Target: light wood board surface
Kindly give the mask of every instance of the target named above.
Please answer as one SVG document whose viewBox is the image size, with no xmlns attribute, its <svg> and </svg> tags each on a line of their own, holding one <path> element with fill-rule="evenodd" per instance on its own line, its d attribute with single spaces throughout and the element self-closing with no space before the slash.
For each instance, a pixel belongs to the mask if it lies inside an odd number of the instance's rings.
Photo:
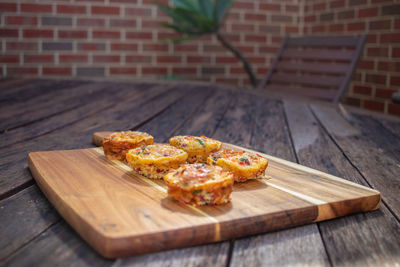
<svg viewBox="0 0 400 267">
<path fill-rule="evenodd" d="M 104 256 L 110 258 L 120 257 L 225 240 L 232 238 L 281 229 L 334 218 L 349 214 L 377 209 L 380 202 L 380 193 L 374 190 L 307 167 L 264 154 L 258 153 L 269 160 L 265 178 L 244 183 L 235 184 L 231 204 L 209 207 L 193 207 L 178 203 L 167 195 L 167 189 L 163 182 L 158 180 L 150 180 L 131 171 L 130 167 L 120 162 L 108 160 L 104 155 L 101 148 L 90 149 L 35 152 L 29 154 L 29 167 L 38 185 L 50 201 L 69 224 L 97 251 Z M 94 144 L 99 144 L 105 133 L 96 133 L 93 138 Z M 234 145 L 224 144 L 228 148 L 251 151 Z"/>
</svg>

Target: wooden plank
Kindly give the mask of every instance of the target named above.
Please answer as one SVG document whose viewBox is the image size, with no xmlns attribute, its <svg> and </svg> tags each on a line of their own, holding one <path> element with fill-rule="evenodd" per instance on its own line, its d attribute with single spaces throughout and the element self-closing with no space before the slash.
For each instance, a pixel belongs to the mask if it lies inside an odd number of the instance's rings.
<svg viewBox="0 0 400 267">
<path fill-rule="evenodd" d="M 47 258 L 43 262 L 61 263 L 67 261 L 71 264 L 77 264 L 86 258 L 87 262 L 95 263 L 102 262 L 102 257 L 93 257 L 93 250 L 86 245 L 82 246 L 82 239 L 74 237 L 73 241 L 69 242 L 70 246 L 80 248 L 80 256 L 77 260 L 74 255 L 69 251 L 66 252 L 61 259 L 54 258 L 51 256 L 47 256 L 41 247 L 37 247 L 37 240 L 35 239 L 32 243 L 28 245 L 29 250 L 25 249 L 22 250 L 23 255 L 29 254 L 28 260 L 36 260 L 29 258 L 35 254 L 42 255 Z M 198 100 L 205 97 L 210 91 L 205 88 L 200 88 L 207 90 L 197 91 L 193 94 L 187 94 L 185 98 L 181 99 L 180 102 L 170 108 L 168 108 L 162 113 L 171 118 L 174 123 L 170 123 L 171 125 L 165 125 L 165 127 L 171 127 L 175 123 L 179 125 L 179 118 L 182 118 L 182 114 L 186 114 L 186 116 L 190 116 L 191 110 L 195 110 L 197 105 L 202 105 L 201 100 L 194 104 L 192 100 L 196 99 Z M 61 250 L 65 245 L 59 243 L 54 237 L 54 229 L 58 229 L 61 227 L 57 225 L 52 227 L 44 232 L 47 233 L 44 240 L 52 244 L 52 249 L 60 248 Z M 161 121 L 156 118 L 146 124 L 155 124 Z M 198 250 L 191 248 L 184 251 L 194 254 Z M 175 257 L 174 262 L 185 261 L 186 256 L 179 259 Z M 10 261 L 13 262 L 20 262 L 17 256 Z M 72 231 L 68 229 L 66 229 L 72 236 L 76 236 L 76 233 L 70 233 Z M 23 227 L 16 221 L 12 222 L 20 227 Z M 47 203 L 47 199 L 43 199 L 39 200 Z M 159 131 L 161 132 L 167 128 L 160 128 Z M 182 113 L 182 107 L 184 107 L 186 112 Z M 224 255 L 227 255 L 227 249 L 226 247 Z M 157 133 L 155 128 L 154 127 L 153 132 Z M 14 236 L 14 239 L 18 239 L 18 236 Z M 164 253 L 159 253 L 159 257 Z M 208 248 L 204 247 L 201 251 Z M 214 244 L 211 248 L 215 248 Z M 176 256 L 180 256 L 178 252 Z M 140 260 L 145 261 L 145 258 Z M 20 255 L 19 252 L 16 254 Z M 63 232 L 66 231 L 62 229 Z"/>
<path fill-rule="evenodd" d="M 36 186 L 32 186 L 7 199 L 0 201 L 0 218 L 2 222 L 0 226 L 0 234 L 2 238 L 0 240 L 0 262 L 17 249 L 21 247 L 50 226 L 60 220 L 60 217 L 53 207 L 48 201 L 43 201 L 44 197 L 40 191 Z"/>
<path fill-rule="evenodd" d="M 37 237 L 15 254 L 8 258 L 4 263 L 5 266 L 72 266 L 108 266 L 114 262 L 101 257 L 86 244 L 63 220 L 61 223 L 57 223 L 55 226 L 44 232 Z"/>
<path fill-rule="evenodd" d="M 281 61 L 277 64 L 276 69 L 278 71 L 288 71 L 305 72 L 318 73 L 339 74 L 343 74 L 347 72 L 350 68 L 349 64 L 344 64 L 322 63 L 315 63 L 299 62 Z"/>
<path fill-rule="evenodd" d="M 0 131 L 8 130 L 28 124 L 42 119 L 78 107 L 84 103 L 83 101 L 88 98 L 89 95 L 94 94 L 101 89 L 105 87 L 104 83 L 90 83 L 92 84 L 83 83 L 83 84 L 70 87 L 66 90 L 59 90 L 55 89 L 54 91 L 32 99 L 30 99 L 22 103 L 16 103 L 3 109 L 3 112 L 0 112 Z"/>
<path fill-rule="evenodd" d="M 398 148 L 398 139 L 394 138 L 392 134 L 388 133 L 383 130 L 382 134 L 373 138 L 367 133 L 373 129 L 362 128 L 362 124 L 355 123 L 355 116 L 351 124 L 348 122 L 333 109 L 325 107 L 316 106 L 312 106 L 312 109 L 319 120 L 342 150 L 372 187 L 378 190 L 382 193 L 382 199 L 394 213 L 399 217 L 400 211 L 400 201 L 396 188 L 400 188 L 400 180 L 398 179 L 399 167 L 398 152 L 397 154 L 390 148 L 390 143 L 396 151 Z"/>
<path fill-rule="evenodd" d="M 313 88 L 301 87 L 292 87 L 275 84 L 271 84 L 266 86 L 266 90 L 271 91 L 273 91 L 285 94 L 300 95 L 307 97 L 320 99 L 325 100 L 332 100 L 336 94 L 336 92 L 332 90 L 322 89 Z"/>
<path fill-rule="evenodd" d="M 346 60 L 350 61 L 353 57 L 354 53 L 354 51 L 344 50 L 339 50 L 317 49 L 312 49 L 302 50 L 290 48 L 286 48 L 282 54 L 282 58 L 296 59 L 300 59 L 323 60 L 332 60 L 330 61 L 339 60 Z"/>
<path fill-rule="evenodd" d="M 295 84 L 310 85 L 314 86 L 335 87 L 337 88 L 340 84 L 343 78 L 344 77 L 338 76 L 329 76 L 307 75 L 298 75 L 286 73 L 284 74 L 278 73 L 280 74 L 276 74 L 271 77 L 271 83 Z"/>
<path fill-rule="evenodd" d="M 131 101 L 136 99 L 145 93 L 145 88 L 136 91 L 134 88 L 127 88 L 126 85 L 121 84 L 109 85 L 111 84 L 106 84 L 100 87 L 104 90 L 98 90 L 95 94 L 91 95 L 87 99 L 81 98 L 78 100 L 72 99 L 72 105 L 77 104 L 76 108 L 70 109 L 66 111 L 39 121 L 8 131 L 2 135 L 2 138 L 0 142 L 0 148 L 13 145 L 19 142 L 23 142 L 36 137 L 46 134 L 87 117 L 95 115 L 102 111 L 105 111 L 109 108 L 119 103 Z M 94 87 L 98 87 L 99 85 L 95 83 Z"/>
<path fill-rule="evenodd" d="M 399 223 L 390 213 L 384 203 L 379 210 L 363 214 L 359 214 L 319 223 L 319 228 L 332 265 L 349 266 L 354 265 L 354 259 L 357 259 L 357 264 L 364 266 L 385 265 L 390 266 L 397 262 L 400 249 L 400 232 Z M 347 159 L 342 152 L 324 131 L 307 106 L 289 102 L 285 102 L 285 108 L 294 143 L 299 161 L 305 165 L 335 174 L 357 183 L 364 185 L 369 185 L 366 181 Z M 353 128 L 341 123 L 338 128 L 344 135 L 358 132 Z M 338 123 L 334 121 L 333 124 Z"/>
<path fill-rule="evenodd" d="M 147 89 L 145 94 L 133 102 L 123 102 L 110 108 L 100 116 L 94 115 L 78 121 L 52 133 L 24 142 L 9 147 L 5 150 L 0 150 L 0 199 L 4 198 L 17 189 L 25 184 L 32 183 L 32 178 L 26 168 L 26 161 L 27 151 L 31 151 L 47 149 L 69 149 L 86 147 L 90 146 L 91 135 L 93 131 L 101 131 L 109 127 L 116 130 L 136 127 L 164 110 L 182 96 L 183 91 L 175 90 L 167 94 L 168 90 L 172 87 L 161 86 Z M 143 109 L 147 104 L 153 108 Z"/>
<path fill-rule="evenodd" d="M 338 35 L 340 36 L 316 36 L 294 37 L 290 37 L 288 41 L 288 45 L 291 46 L 300 46 L 321 47 L 319 46 L 328 47 L 341 47 L 345 46 L 350 47 L 354 47 L 357 45 L 359 38 L 358 36 L 344 36 Z"/>
<path fill-rule="evenodd" d="M 243 266 L 244 264 L 254 266 L 269 266 L 312 265 L 325 266 L 329 265 L 328 258 L 316 224 L 308 225 L 252 237 L 239 239 L 234 242 L 231 262 L 231 266 Z M 254 116 L 255 120 L 253 132 L 251 140 L 251 147 L 260 151 L 295 162 L 296 158 L 290 140 L 290 134 L 285 120 L 285 116 L 281 102 L 271 100 L 261 99 L 256 102 L 257 110 Z"/>
</svg>

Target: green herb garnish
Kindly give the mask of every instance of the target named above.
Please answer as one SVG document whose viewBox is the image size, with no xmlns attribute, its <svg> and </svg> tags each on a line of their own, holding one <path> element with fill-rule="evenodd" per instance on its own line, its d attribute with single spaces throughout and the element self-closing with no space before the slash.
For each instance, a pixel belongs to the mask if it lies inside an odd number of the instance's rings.
<svg viewBox="0 0 400 267">
<path fill-rule="evenodd" d="M 200 139 L 195 139 L 203 146 L 205 146 L 203 141 Z"/>
<path fill-rule="evenodd" d="M 243 162 L 247 159 L 245 158 L 240 158 L 240 161 Z"/>
<path fill-rule="evenodd" d="M 193 189 L 192 194 L 198 194 L 202 192 L 202 189 L 197 189 L 199 190 L 194 190 Z"/>
</svg>

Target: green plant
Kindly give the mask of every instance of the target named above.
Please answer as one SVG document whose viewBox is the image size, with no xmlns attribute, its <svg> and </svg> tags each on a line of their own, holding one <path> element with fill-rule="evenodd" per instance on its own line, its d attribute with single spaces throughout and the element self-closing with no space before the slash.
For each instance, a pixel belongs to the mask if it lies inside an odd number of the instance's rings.
<svg viewBox="0 0 400 267">
<path fill-rule="evenodd" d="M 217 39 L 224 47 L 230 51 L 241 61 L 253 87 L 256 87 L 257 83 L 255 76 L 249 63 L 239 50 L 236 49 L 225 37 L 220 30 L 223 24 L 229 9 L 235 0 L 172 0 L 172 5 L 157 4 L 159 8 L 172 18 L 172 23 L 166 23 L 165 26 L 172 29 L 182 35 L 178 38 L 168 38 L 176 43 L 181 42 L 207 34 L 215 34 Z"/>
</svg>

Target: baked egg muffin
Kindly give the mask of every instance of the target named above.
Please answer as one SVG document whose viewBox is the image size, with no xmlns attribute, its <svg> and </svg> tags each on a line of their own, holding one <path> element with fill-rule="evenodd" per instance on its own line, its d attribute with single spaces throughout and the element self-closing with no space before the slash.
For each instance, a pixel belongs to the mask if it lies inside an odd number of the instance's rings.
<svg viewBox="0 0 400 267">
<path fill-rule="evenodd" d="M 198 205 L 217 205 L 226 203 L 230 201 L 230 195 L 232 191 L 234 182 L 232 173 L 225 171 L 220 166 L 209 165 L 202 163 L 197 163 L 193 164 L 185 164 L 175 170 L 169 172 L 164 178 L 164 180 L 168 187 L 168 194 L 180 202 L 187 204 Z"/>
<path fill-rule="evenodd" d="M 126 155 L 126 159 L 129 165 L 138 173 L 146 177 L 153 179 L 162 179 L 166 173 L 167 174 L 169 170 L 178 168 L 178 167 L 186 162 L 188 156 L 186 152 L 182 150 L 172 146 L 165 144 L 156 144 L 139 147 L 129 150 Z"/>
<path fill-rule="evenodd" d="M 268 160 L 261 156 L 257 154 L 240 151 L 236 151 L 229 149 L 223 149 L 223 150 L 213 153 L 207 158 L 207 163 L 210 165 L 214 165 L 222 167 L 224 170 L 232 172 L 234 176 L 234 180 L 237 182 L 242 182 L 246 181 L 250 179 L 256 179 L 262 177 L 265 173 L 268 164 Z"/>
<path fill-rule="evenodd" d="M 188 153 L 188 163 L 206 163 L 208 157 L 210 153 L 215 152 L 221 149 L 222 143 L 219 141 L 203 136 L 198 137 L 196 136 L 175 136 L 169 139 L 170 145 L 171 145 L 181 149 Z"/>
<path fill-rule="evenodd" d="M 103 149 L 106 156 L 112 159 L 120 160 L 121 161 L 125 160 L 125 155 L 130 149 L 145 145 L 149 145 L 153 144 L 153 136 L 143 132 L 135 131 L 123 131 L 121 132 L 115 132 L 111 134 L 104 138 L 103 143 Z"/>
</svg>

